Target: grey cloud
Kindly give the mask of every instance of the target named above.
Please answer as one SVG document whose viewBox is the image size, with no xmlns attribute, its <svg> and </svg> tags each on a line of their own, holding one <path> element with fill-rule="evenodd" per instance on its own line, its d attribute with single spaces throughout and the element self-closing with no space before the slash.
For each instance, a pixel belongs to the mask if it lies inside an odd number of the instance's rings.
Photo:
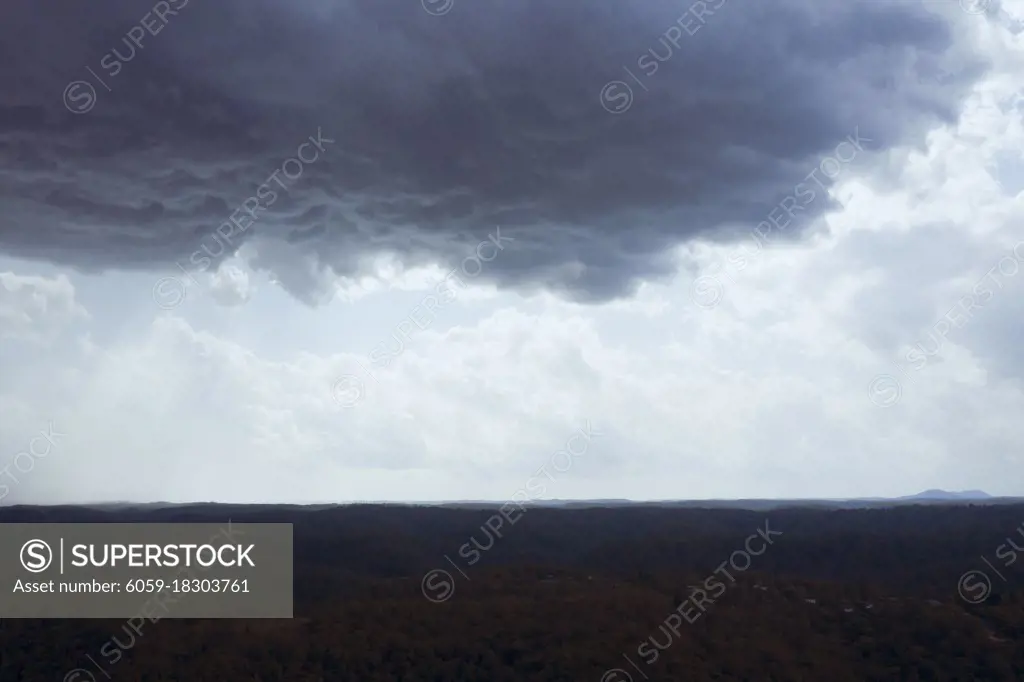
<svg viewBox="0 0 1024 682">
<path fill-rule="evenodd" d="M 485 267 L 480 277 L 514 288 L 544 287 L 590 302 L 628 294 L 639 281 L 671 274 L 670 249 L 695 237 L 732 240 L 757 223 L 855 129 L 873 142 L 865 157 L 898 144 L 920 144 L 931 124 L 954 120 L 964 96 L 985 68 L 963 43 L 967 22 L 985 20 L 946 4 L 839 0 L 779 0 L 769 3 L 707 0 L 703 26 L 684 18 L 690 3 L 597 0 L 459 1 L 443 16 L 432 16 L 415 0 L 223 0 L 213 3 L 179 0 L 157 3 L 114 0 L 97 5 L 63 0 L 6 2 L 0 32 L 0 251 L 89 269 L 163 269 L 206 248 L 211 268 L 255 236 L 258 258 L 297 298 L 312 303 L 322 300 L 333 274 L 354 274 L 376 253 L 396 253 L 408 266 L 436 260 L 454 267 L 497 225 L 516 242 Z M 216 244 L 214 233 L 290 158 L 319 130 L 330 140 L 250 226 L 225 230 L 229 244 Z M 614 79 L 629 83 L 635 97 L 627 111 L 611 115 L 598 98 L 603 86 Z M 792 238 L 830 205 L 819 199 L 805 207 Z"/>
</svg>

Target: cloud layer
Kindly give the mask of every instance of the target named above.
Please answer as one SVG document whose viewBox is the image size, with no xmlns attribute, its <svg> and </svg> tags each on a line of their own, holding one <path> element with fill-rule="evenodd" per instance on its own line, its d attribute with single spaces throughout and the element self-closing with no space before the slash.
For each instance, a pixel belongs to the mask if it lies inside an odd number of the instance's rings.
<svg viewBox="0 0 1024 682">
<path fill-rule="evenodd" d="M 678 266 L 672 248 L 697 238 L 732 240 L 760 224 L 786 239 L 802 237 L 831 203 L 826 190 L 846 165 L 862 165 L 897 145 L 921 144 L 930 125 L 954 120 L 970 87 L 986 69 L 966 45 L 968 15 L 954 4 L 785 0 L 753 4 L 722 0 L 694 4 L 593 0 L 439 3 L 407 0 L 162 2 L 111 1 L 102 5 L 12 0 L 0 25 L 0 80 L 13 85 L 0 91 L 0 249 L 18 257 L 48 260 L 88 271 L 112 269 L 211 269 L 249 241 L 254 267 L 267 270 L 297 297 L 312 304 L 331 290 L 333 275 L 359 275 L 379 256 L 392 254 L 408 267 L 436 262 L 455 267 L 496 226 L 515 240 L 480 276 L 507 288 L 552 290 L 581 301 L 603 301 L 630 293 L 643 280 L 668 277 Z"/>
</svg>

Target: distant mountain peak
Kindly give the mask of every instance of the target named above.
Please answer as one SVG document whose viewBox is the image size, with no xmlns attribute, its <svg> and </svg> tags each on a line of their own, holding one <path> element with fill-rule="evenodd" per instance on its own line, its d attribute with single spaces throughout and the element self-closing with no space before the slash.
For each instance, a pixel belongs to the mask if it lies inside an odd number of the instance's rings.
<svg viewBox="0 0 1024 682">
<path fill-rule="evenodd" d="M 930 489 L 914 495 L 905 497 L 900 499 L 954 499 L 958 500 L 979 499 L 991 499 L 992 496 L 980 490 L 956 491 L 947 491 L 939 489 Z"/>
</svg>

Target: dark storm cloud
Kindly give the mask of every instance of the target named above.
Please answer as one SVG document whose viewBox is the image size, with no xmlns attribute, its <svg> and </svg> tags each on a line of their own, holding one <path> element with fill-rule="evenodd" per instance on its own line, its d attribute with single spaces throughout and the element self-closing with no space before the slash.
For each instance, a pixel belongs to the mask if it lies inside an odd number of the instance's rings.
<svg viewBox="0 0 1024 682">
<path fill-rule="evenodd" d="M 375 253 L 398 253 L 408 265 L 435 260 L 454 265 L 497 225 L 516 242 L 481 274 L 509 287 L 546 286 L 588 301 L 623 295 L 636 281 L 670 273 L 669 249 L 697 236 L 720 239 L 744 234 L 856 130 L 877 150 L 922 139 L 930 124 L 952 120 L 979 69 L 961 45 L 966 22 L 982 20 L 947 4 L 834 0 L 709 0 L 705 3 L 607 0 L 457 0 L 443 16 L 431 15 L 418 0 L 184 0 L 150 1 L 7 0 L 0 23 L 0 250 L 89 269 L 167 267 L 206 246 L 214 263 L 253 238 L 262 264 L 303 300 L 313 301 L 333 272 L 353 273 Z M 247 200 L 317 131 L 328 141 L 267 208 L 232 232 L 226 249 L 210 236 L 233 215 L 244 215 Z M 615 79 L 632 87 L 631 105 L 599 97 Z M 829 207 L 821 200 L 805 208 L 806 219 Z"/>
</svg>

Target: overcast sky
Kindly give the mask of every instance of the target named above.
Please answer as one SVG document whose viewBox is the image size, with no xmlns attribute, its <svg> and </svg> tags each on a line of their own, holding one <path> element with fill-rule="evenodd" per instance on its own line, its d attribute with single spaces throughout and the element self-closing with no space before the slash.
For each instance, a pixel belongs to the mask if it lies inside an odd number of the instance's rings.
<svg viewBox="0 0 1024 682">
<path fill-rule="evenodd" d="M 280 502 L 542 498 L 710 498 L 898 496 L 934 487 L 1024 496 L 1021 422 L 1024 404 L 1024 0 L 805 0 L 680 2 L 604 0 L 246 0 L 82 3 L 78 0 L 12 0 L 0 10 L 0 468 L 0 504 L 123 500 Z"/>
</svg>

